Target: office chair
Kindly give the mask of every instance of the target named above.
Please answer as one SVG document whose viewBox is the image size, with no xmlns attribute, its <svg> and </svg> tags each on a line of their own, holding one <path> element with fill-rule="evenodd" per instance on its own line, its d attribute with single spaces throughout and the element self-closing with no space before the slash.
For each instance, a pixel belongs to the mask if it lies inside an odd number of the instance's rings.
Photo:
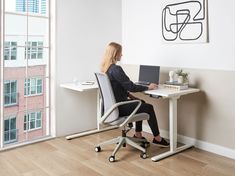
<svg viewBox="0 0 235 176">
<path fill-rule="evenodd" d="M 96 153 L 101 151 L 101 147 L 102 145 L 113 144 L 118 144 L 109 158 L 110 163 L 115 161 L 115 155 L 122 145 L 124 147 L 128 144 L 137 149 L 141 151 L 140 157 L 144 159 L 147 158 L 146 149 L 148 143 L 146 139 L 140 139 L 126 136 L 127 132 L 132 128 L 128 126 L 133 123 L 132 122 L 140 121 L 149 119 L 149 115 L 146 113 L 140 113 L 136 114 L 137 111 L 141 104 L 141 100 L 135 100 L 120 102 L 116 103 L 110 81 L 107 75 L 102 73 L 95 73 L 96 78 L 98 83 L 100 94 L 101 99 L 103 104 L 103 114 L 99 122 L 100 124 L 105 125 L 109 125 L 113 126 L 114 125 L 122 129 L 122 136 L 106 141 L 103 142 L 96 145 L 95 149 Z M 119 113 L 118 108 L 121 105 L 127 104 L 131 104 L 132 103 L 137 103 L 137 106 L 129 116 L 119 117 Z"/>
</svg>

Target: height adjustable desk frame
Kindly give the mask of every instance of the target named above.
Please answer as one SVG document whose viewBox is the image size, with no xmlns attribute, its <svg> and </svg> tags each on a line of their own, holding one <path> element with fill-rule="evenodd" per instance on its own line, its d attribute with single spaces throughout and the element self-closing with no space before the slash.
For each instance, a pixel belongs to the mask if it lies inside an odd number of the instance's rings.
<svg viewBox="0 0 235 176">
<path fill-rule="evenodd" d="M 193 88 L 189 88 L 185 90 L 177 91 L 179 90 L 169 89 L 159 87 L 158 89 L 154 90 L 145 91 L 145 94 L 147 94 L 153 97 L 159 97 L 159 96 L 163 98 L 169 98 L 169 130 L 170 146 L 170 150 L 166 152 L 159 155 L 157 155 L 151 158 L 152 161 L 158 161 L 162 159 L 180 152 L 189 148 L 193 146 L 194 145 L 189 144 L 179 147 L 177 147 L 177 102 L 179 98 L 183 95 L 199 92 L 201 90 Z"/>
<path fill-rule="evenodd" d="M 98 86 L 96 83 L 92 85 L 82 85 L 82 83 L 78 82 L 80 83 L 68 83 L 62 84 L 59 86 L 70 90 L 71 90 L 80 92 L 96 90 L 97 92 L 97 129 L 87 131 L 67 136 L 66 135 L 66 139 L 70 140 L 71 139 L 88 135 L 98 133 L 100 132 L 109 130 L 117 128 L 117 126 L 108 127 L 104 127 L 99 124 L 99 120 L 101 116 L 101 109 L 99 93 Z"/>
</svg>

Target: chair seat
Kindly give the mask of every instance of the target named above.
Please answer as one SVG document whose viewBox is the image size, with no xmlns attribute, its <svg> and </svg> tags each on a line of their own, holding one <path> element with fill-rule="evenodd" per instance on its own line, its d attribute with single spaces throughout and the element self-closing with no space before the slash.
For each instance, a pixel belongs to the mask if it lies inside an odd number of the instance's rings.
<svg viewBox="0 0 235 176">
<path fill-rule="evenodd" d="M 149 120 L 149 114 L 145 113 L 140 113 L 133 115 L 132 121 L 131 119 L 128 123 L 139 121 L 145 120 Z M 116 120 L 110 123 L 112 125 L 119 125 L 123 123 L 126 119 L 128 116 L 122 116 L 124 117 L 120 117 Z"/>
</svg>

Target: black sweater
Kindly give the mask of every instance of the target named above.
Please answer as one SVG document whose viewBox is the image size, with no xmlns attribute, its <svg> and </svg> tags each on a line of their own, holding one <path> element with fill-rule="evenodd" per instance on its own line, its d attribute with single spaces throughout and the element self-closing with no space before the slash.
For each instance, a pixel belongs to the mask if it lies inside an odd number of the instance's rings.
<svg viewBox="0 0 235 176">
<path fill-rule="evenodd" d="M 109 67 L 109 68 L 106 73 L 108 76 L 109 77 L 116 101 L 117 102 L 124 101 L 128 100 L 128 96 L 129 92 L 139 92 L 143 91 L 148 90 L 148 87 L 134 84 L 125 73 L 121 67 L 117 65 L 113 64 Z"/>
</svg>

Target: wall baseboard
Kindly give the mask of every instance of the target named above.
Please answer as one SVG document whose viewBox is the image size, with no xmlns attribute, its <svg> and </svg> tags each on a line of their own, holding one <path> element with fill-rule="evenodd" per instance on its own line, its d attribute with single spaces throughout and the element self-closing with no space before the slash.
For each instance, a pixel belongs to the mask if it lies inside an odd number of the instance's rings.
<svg viewBox="0 0 235 176">
<path fill-rule="evenodd" d="M 210 143 L 203 141 L 192 138 L 185 136 L 181 135 L 178 135 L 178 142 L 184 143 L 186 144 L 190 144 L 194 145 L 194 147 L 207 151 L 213 153 L 226 157 L 230 158 L 235 160 L 235 150 L 221 146 Z M 161 136 L 165 138 L 169 138 L 169 132 L 164 130 L 160 130 Z M 143 124 L 143 131 L 149 133 L 151 133 L 151 131 L 147 124 Z"/>
</svg>

